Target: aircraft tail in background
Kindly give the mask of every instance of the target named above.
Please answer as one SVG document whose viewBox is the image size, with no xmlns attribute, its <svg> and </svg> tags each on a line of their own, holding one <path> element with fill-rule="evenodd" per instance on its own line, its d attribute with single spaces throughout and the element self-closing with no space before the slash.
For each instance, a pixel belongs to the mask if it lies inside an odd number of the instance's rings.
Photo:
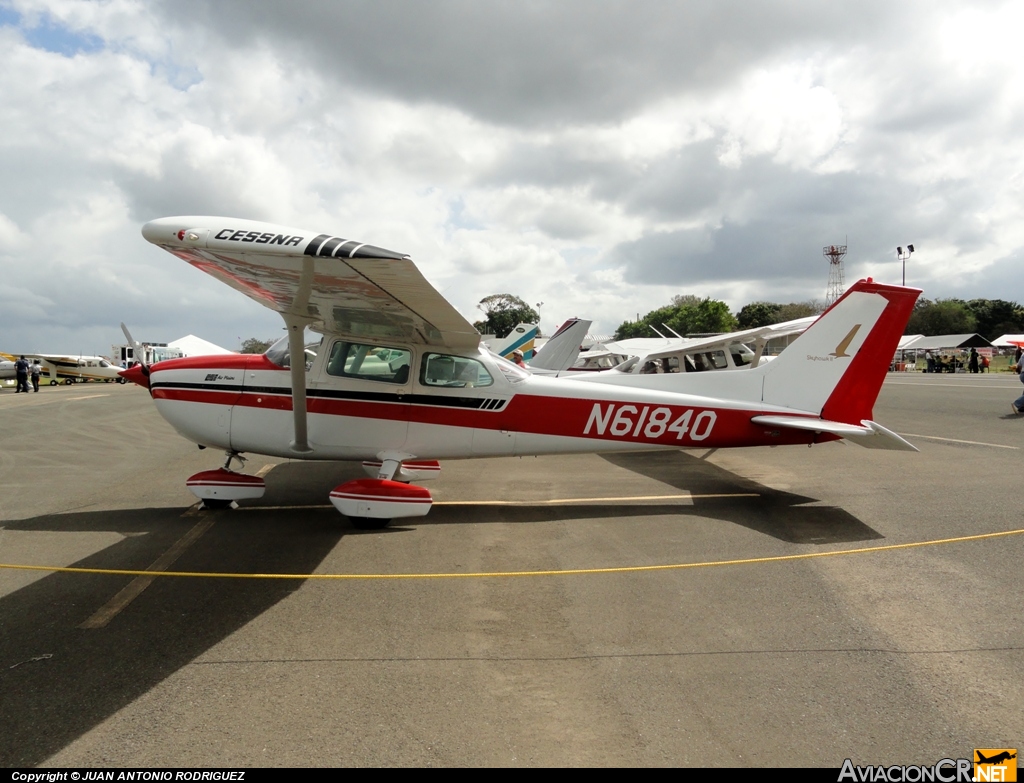
<svg viewBox="0 0 1024 783">
<path fill-rule="evenodd" d="M 488 346 L 492 352 L 506 358 L 511 358 L 513 351 L 518 350 L 523 351 L 524 359 L 529 360 L 535 355 L 535 340 L 539 333 L 539 327 L 535 324 L 520 323 L 505 337 L 492 340 Z"/>
<path fill-rule="evenodd" d="M 532 371 L 538 370 L 549 371 L 557 373 L 566 371 L 573 366 L 580 352 L 582 344 L 593 321 L 574 318 L 565 322 L 539 350 L 529 364 Z"/>
</svg>

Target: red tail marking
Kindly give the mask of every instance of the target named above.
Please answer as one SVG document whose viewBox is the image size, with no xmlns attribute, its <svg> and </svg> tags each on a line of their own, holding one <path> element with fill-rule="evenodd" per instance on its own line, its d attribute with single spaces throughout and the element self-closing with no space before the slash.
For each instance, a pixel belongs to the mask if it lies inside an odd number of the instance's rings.
<svg viewBox="0 0 1024 783">
<path fill-rule="evenodd" d="M 872 418 L 873 407 L 895 352 L 921 290 L 879 284 L 868 281 L 858 282 L 844 297 L 855 291 L 881 294 L 888 303 L 844 375 L 826 402 L 821 413 L 822 418 L 843 423 L 859 424 L 863 420 Z"/>
</svg>

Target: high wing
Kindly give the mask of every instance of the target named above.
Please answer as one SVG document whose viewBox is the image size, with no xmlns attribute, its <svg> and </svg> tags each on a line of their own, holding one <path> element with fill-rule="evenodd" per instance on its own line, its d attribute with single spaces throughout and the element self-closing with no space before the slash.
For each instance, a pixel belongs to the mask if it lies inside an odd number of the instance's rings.
<svg viewBox="0 0 1024 783">
<path fill-rule="evenodd" d="M 628 355 L 641 355 L 644 360 L 656 360 L 676 353 L 681 350 L 692 351 L 704 351 L 722 349 L 735 343 L 756 344 L 762 349 L 767 340 L 802 333 L 820 316 L 810 316 L 781 323 L 702 338 L 643 338 L 604 343 L 604 347 L 613 352 Z"/>
<path fill-rule="evenodd" d="M 319 330 L 345 336 L 387 338 L 459 350 L 477 348 L 480 336 L 473 326 L 430 285 L 407 255 L 331 235 L 255 221 L 221 217 L 182 216 L 158 219 L 147 223 L 142 230 L 144 238 L 282 315 L 287 322 L 301 322 Z"/>
<path fill-rule="evenodd" d="M 735 343 L 753 343 L 801 333 L 807 329 L 820 316 L 815 315 L 781 323 L 723 334 L 705 338 L 693 338 L 693 342 L 686 345 L 686 349 L 704 350 L 723 347 Z"/>
</svg>

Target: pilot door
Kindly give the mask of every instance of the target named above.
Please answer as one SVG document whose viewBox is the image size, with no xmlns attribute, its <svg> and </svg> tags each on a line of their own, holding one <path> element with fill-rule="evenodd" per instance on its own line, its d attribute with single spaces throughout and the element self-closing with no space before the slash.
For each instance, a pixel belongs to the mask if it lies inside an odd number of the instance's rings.
<svg viewBox="0 0 1024 783">
<path fill-rule="evenodd" d="M 371 458 L 382 451 L 402 450 L 406 445 L 409 424 L 408 399 L 411 389 L 410 375 L 413 353 L 407 347 L 369 344 L 350 340 L 337 339 L 327 345 L 314 366 L 307 392 L 308 426 L 311 446 L 325 457 L 359 459 Z"/>
</svg>

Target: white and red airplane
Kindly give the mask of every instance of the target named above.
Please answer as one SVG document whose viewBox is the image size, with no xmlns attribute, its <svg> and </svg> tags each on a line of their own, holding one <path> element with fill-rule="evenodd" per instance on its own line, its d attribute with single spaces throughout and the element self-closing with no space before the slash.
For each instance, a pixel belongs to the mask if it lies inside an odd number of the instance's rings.
<svg viewBox="0 0 1024 783">
<path fill-rule="evenodd" d="M 232 461 L 245 452 L 311 460 L 361 460 L 372 478 L 349 481 L 331 491 L 331 502 L 360 529 L 382 528 L 393 518 L 425 515 L 433 502 L 427 489 L 407 482 L 438 475 L 440 459 L 616 451 L 822 443 L 843 438 L 872 448 L 917 450 L 905 440 L 872 420 L 872 408 L 919 291 L 860 280 L 773 362 L 744 372 L 646 375 L 576 373 L 573 379 L 535 376 L 482 348 L 477 330 L 430 285 L 406 255 L 338 237 L 245 220 L 216 217 L 174 217 L 151 221 L 141 231 L 147 240 L 282 314 L 289 334 L 263 354 L 181 358 L 133 367 L 122 374 L 148 389 L 160 412 L 184 438 L 227 453 L 225 467 L 189 477 L 188 487 L 211 508 L 263 495 L 264 480 L 230 470 Z M 324 335 L 314 359 L 303 351 L 306 326 Z M 289 356 L 305 356 L 307 361 L 290 363 Z"/>
</svg>

